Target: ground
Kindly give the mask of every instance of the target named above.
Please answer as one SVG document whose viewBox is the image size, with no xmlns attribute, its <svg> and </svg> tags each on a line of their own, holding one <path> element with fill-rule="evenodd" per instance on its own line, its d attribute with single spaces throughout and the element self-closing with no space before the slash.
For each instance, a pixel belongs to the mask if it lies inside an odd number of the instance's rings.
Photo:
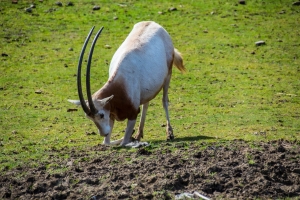
<svg viewBox="0 0 300 200">
<path fill-rule="evenodd" d="M 239 140 L 229 142 L 219 143 L 204 143 L 197 144 L 192 142 L 180 143 L 161 143 L 153 147 L 145 147 L 135 150 L 128 149 L 112 148 L 100 145 L 89 148 L 85 151 L 69 150 L 65 149 L 60 154 L 69 154 L 66 158 L 58 157 L 56 151 L 51 152 L 49 160 L 36 167 L 21 167 L 3 172 L 0 179 L 0 198 L 6 199 L 174 199 L 175 195 L 180 193 L 197 191 L 201 194 L 214 199 L 229 198 L 236 198 L 240 199 L 251 198 L 265 199 L 270 198 L 297 198 L 300 194 L 300 146 L 298 141 L 293 142 L 281 140 L 269 142 L 255 142 L 249 143 Z"/>
</svg>

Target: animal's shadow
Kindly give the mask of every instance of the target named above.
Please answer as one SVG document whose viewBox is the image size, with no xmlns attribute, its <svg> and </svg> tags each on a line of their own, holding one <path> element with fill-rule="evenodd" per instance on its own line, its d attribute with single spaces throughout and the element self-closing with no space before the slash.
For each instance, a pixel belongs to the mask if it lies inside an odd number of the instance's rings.
<svg viewBox="0 0 300 200">
<path fill-rule="evenodd" d="M 169 143 L 186 142 L 195 142 L 203 140 L 203 141 L 205 140 L 216 139 L 213 137 L 201 135 L 198 136 L 191 136 L 179 137 L 172 140 L 157 140 L 145 141 L 147 142 L 156 144 L 159 143 Z"/>
<path fill-rule="evenodd" d="M 150 145 L 145 147 L 151 149 L 155 148 L 154 149 L 158 147 L 176 146 L 184 146 L 188 145 L 189 142 L 195 142 L 208 140 L 216 138 L 212 137 L 200 135 L 201 136 L 188 136 L 176 138 L 172 140 L 150 140 L 144 139 L 140 142 L 146 142 Z M 115 149 L 121 149 L 125 147 L 117 146 L 111 146 Z M 143 146 L 136 148 L 138 149 L 142 147 L 144 147 Z"/>
</svg>

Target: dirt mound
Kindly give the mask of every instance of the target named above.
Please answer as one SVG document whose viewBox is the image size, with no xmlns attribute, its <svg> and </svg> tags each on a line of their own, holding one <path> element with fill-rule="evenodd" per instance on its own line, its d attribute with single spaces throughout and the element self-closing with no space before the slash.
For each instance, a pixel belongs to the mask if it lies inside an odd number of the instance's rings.
<svg viewBox="0 0 300 200">
<path fill-rule="evenodd" d="M 62 159 L 54 153 L 48 163 L 43 163 L 37 168 L 19 168 L 12 171 L 8 171 L 1 175 L 0 182 L 0 198 L 43 199 L 134 199 L 173 199 L 175 194 L 195 191 L 212 198 L 237 198 L 241 199 L 252 198 L 266 198 L 295 197 L 300 196 L 300 147 L 298 142 L 278 141 L 266 143 L 246 143 L 242 141 L 233 141 L 220 144 L 207 144 L 197 145 L 193 143 L 162 143 L 157 147 L 149 147 L 133 150 L 112 149 L 101 145 L 92 148 L 85 152 L 71 151 L 68 159 Z"/>
</svg>

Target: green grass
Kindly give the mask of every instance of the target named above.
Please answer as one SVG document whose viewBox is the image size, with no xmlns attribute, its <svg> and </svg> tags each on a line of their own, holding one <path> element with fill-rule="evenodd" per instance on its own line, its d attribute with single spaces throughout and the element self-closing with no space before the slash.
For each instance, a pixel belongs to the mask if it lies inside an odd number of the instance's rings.
<svg viewBox="0 0 300 200">
<path fill-rule="evenodd" d="M 66 99 L 77 99 L 76 80 L 76 67 L 82 44 L 90 28 L 95 25 L 97 29 L 104 25 L 105 28 L 95 50 L 91 79 L 93 92 L 99 89 L 107 80 L 108 64 L 113 54 L 128 34 L 135 23 L 145 20 L 153 20 L 162 25 L 170 34 L 176 47 L 182 52 L 188 73 L 182 75 L 178 70 L 174 70 L 169 92 L 171 121 L 175 132 L 176 142 L 195 141 L 199 144 L 203 141 L 214 142 L 221 140 L 243 139 L 248 141 L 285 139 L 290 140 L 300 139 L 300 100 L 299 23 L 300 6 L 292 6 L 291 2 L 278 0 L 248 1 L 246 5 L 240 5 L 231 0 L 195 1 L 164 1 L 159 3 L 155 1 L 103 1 L 99 2 L 100 11 L 92 11 L 95 1 L 84 1 L 74 0 L 74 6 L 57 7 L 53 1 L 37 2 L 31 14 L 23 10 L 30 6 L 31 1 L 19 1 L 17 5 L 5 0 L 0 2 L 0 75 L 0 93 L 1 97 L 0 108 L 0 170 L 12 168 L 25 164 L 35 165 L 48 159 L 50 151 L 70 148 L 83 149 L 101 143 L 103 138 L 97 135 L 86 135 L 86 132 L 96 131 L 96 127 L 86 119 L 80 108 L 78 112 L 67 112 L 67 108 L 75 108 Z M 161 102 L 161 93 L 151 102 L 147 116 L 144 140 L 159 146 L 160 142 L 165 140 L 165 117 Z M 114 138 L 122 137 L 126 122 L 115 123 L 113 134 Z M 257 47 L 254 42 L 264 40 L 266 45 Z M 178 11 L 168 12 L 169 7 L 176 7 Z M 112 49 L 104 48 L 107 43 Z M 37 94 L 36 90 L 41 90 L 42 94 Z"/>
</svg>

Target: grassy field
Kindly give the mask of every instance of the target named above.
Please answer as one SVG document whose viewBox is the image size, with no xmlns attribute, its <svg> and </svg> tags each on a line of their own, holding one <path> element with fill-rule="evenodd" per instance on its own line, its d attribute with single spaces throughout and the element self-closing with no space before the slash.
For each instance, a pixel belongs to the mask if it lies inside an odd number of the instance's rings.
<svg viewBox="0 0 300 200">
<path fill-rule="evenodd" d="M 212 142 L 239 139 L 250 141 L 259 140 L 275 140 L 279 139 L 300 140 L 300 60 L 300 21 L 299 17 L 300 7 L 292 5 L 293 1 L 268 0 L 264 1 L 254 0 L 242 5 L 235 0 L 164 1 L 160 3 L 153 1 L 99 1 L 101 2 L 73 0 L 74 6 L 67 6 L 67 1 L 62 1 L 63 6 L 57 6 L 54 1 L 35 1 L 35 6 L 30 13 L 24 10 L 30 6 L 32 1 L 20 1 L 15 5 L 8 1 L 0 1 L 0 119 L 0 171 L 29 163 L 33 165 L 39 161 L 48 160 L 48 150 L 57 150 L 75 147 L 79 150 L 101 143 L 103 139 L 97 133 L 96 127 L 86 117 L 79 106 L 77 112 L 67 112 L 67 110 L 77 108 L 67 102 L 67 99 L 77 99 L 76 78 L 76 70 L 78 58 L 83 42 L 90 28 L 95 25 L 97 30 L 103 25 L 105 28 L 96 46 L 91 77 L 92 83 L 92 91 L 98 90 L 107 80 L 110 59 L 118 47 L 126 37 L 135 23 L 146 20 L 153 20 L 162 25 L 170 34 L 177 49 L 182 52 L 188 73 L 183 74 L 174 70 L 169 92 L 171 121 L 176 139 L 175 142 L 202 141 Z M 144 142 L 159 143 L 165 140 L 165 118 L 160 95 L 150 105 L 146 122 Z M 115 123 L 113 134 L 114 139 L 122 137 L 126 122 Z M 266 45 L 256 46 L 255 42 L 264 40 Z M 93 10 L 94 5 L 100 5 L 100 10 Z M 175 11 L 168 10 L 175 7 Z"/>
</svg>

